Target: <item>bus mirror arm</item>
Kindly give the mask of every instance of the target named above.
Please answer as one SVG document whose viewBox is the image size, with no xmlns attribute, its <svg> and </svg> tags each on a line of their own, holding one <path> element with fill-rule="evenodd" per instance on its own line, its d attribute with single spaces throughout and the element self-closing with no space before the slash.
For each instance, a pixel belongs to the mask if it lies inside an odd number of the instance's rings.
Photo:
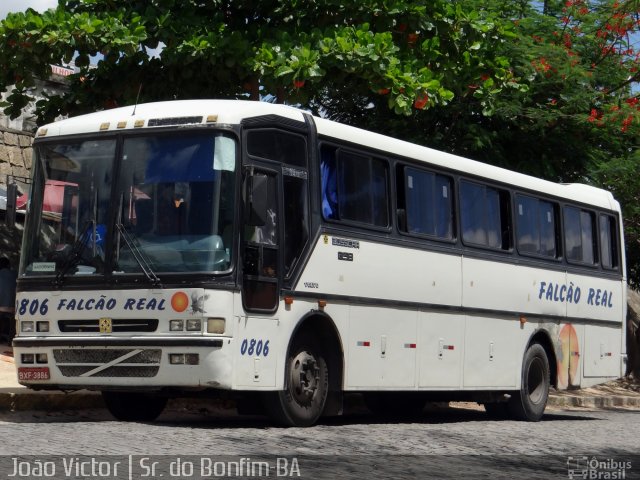
<svg viewBox="0 0 640 480">
<path fill-rule="evenodd" d="M 17 185 L 14 183 L 7 183 L 7 195 L 6 208 L 5 223 L 8 228 L 12 228 L 15 227 L 17 204 Z"/>
<path fill-rule="evenodd" d="M 247 216 L 246 223 L 250 226 L 261 226 L 265 225 L 267 217 L 267 208 L 268 178 L 265 174 L 249 172 L 247 179 L 247 190 L 246 194 L 247 202 Z"/>
</svg>

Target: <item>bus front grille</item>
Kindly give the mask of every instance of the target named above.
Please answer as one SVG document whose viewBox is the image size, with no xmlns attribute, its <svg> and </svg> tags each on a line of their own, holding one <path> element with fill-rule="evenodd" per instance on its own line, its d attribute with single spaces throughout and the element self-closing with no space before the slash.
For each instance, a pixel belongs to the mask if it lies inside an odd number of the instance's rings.
<svg viewBox="0 0 640 480">
<path fill-rule="evenodd" d="M 136 377 L 140 378 L 145 377 L 149 378 L 157 375 L 160 366 L 142 366 L 120 365 L 116 365 L 86 376 L 89 377 Z M 57 365 L 64 377 L 79 377 L 84 375 L 96 367 L 92 366 L 75 366 Z"/>
<path fill-rule="evenodd" d="M 161 359 L 161 349 L 53 349 L 53 355 L 56 363 L 62 374 L 67 377 L 153 377 L 157 375 Z"/>
</svg>

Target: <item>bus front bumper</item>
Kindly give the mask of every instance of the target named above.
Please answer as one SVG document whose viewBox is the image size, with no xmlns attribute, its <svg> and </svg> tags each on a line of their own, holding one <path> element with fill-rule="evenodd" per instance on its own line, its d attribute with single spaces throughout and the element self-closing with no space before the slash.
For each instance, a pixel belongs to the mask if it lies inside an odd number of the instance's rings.
<svg viewBox="0 0 640 480">
<path fill-rule="evenodd" d="M 124 390 L 177 388 L 192 389 L 230 389 L 232 381 L 232 338 L 226 337 L 167 336 L 111 337 L 26 337 L 18 336 L 13 341 L 15 361 L 19 383 L 34 389 L 120 389 Z"/>
</svg>

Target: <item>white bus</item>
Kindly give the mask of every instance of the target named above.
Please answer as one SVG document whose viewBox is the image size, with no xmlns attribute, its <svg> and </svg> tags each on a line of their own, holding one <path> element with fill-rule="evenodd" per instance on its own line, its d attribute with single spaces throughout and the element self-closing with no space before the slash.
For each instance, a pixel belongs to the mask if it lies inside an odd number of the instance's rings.
<svg viewBox="0 0 640 480">
<path fill-rule="evenodd" d="M 70 118 L 38 129 L 34 145 L 33 178 L 27 209 L 16 305 L 17 335 L 13 342 L 20 383 L 34 389 L 99 390 L 114 417 L 126 420 L 155 420 L 170 397 L 207 394 L 237 397 L 242 405 L 260 407 L 281 425 L 312 426 L 321 416 L 341 413 L 345 393 L 360 392 L 374 412 L 418 412 L 429 399 L 478 401 L 492 415 L 536 421 L 542 417 L 550 390 L 583 387 L 622 376 L 625 362 L 625 264 L 620 206 L 610 193 L 585 185 L 560 185 L 330 121 L 287 106 L 245 101 L 196 100 L 144 104 Z"/>
</svg>

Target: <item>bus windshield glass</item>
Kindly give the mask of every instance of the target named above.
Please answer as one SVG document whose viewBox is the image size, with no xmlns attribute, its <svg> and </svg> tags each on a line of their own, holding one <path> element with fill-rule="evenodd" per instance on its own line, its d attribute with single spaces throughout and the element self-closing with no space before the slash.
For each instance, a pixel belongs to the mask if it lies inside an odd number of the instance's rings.
<svg viewBox="0 0 640 480">
<path fill-rule="evenodd" d="M 233 222 L 235 211 L 234 198 L 236 143 L 231 137 L 223 135 L 182 134 L 176 135 L 133 137 L 125 140 L 119 182 L 118 207 L 114 273 L 139 273 L 145 266 L 157 272 L 227 271 L 230 267 Z"/>
<path fill-rule="evenodd" d="M 236 142 L 232 137 L 220 133 L 200 132 L 123 137 L 121 149 L 116 139 L 96 140 L 41 145 L 37 150 L 38 159 L 31 194 L 22 270 L 23 275 L 53 275 L 60 279 L 81 275 L 113 275 L 140 274 L 150 270 L 156 273 L 203 272 L 221 272 L 230 270 L 234 205 Z M 121 158 L 116 159 L 116 151 L 122 151 Z"/>
<path fill-rule="evenodd" d="M 63 275 L 67 272 L 81 274 L 100 274 L 104 272 L 106 227 L 113 179 L 112 175 L 116 149 L 116 139 L 102 140 L 86 140 L 55 144 L 48 143 L 37 147 L 34 165 L 34 178 L 29 201 L 18 199 L 18 209 L 22 203 L 29 213 L 24 238 L 22 261 L 22 270 L 24 274 L 51 275 Z"/>
</svg>

